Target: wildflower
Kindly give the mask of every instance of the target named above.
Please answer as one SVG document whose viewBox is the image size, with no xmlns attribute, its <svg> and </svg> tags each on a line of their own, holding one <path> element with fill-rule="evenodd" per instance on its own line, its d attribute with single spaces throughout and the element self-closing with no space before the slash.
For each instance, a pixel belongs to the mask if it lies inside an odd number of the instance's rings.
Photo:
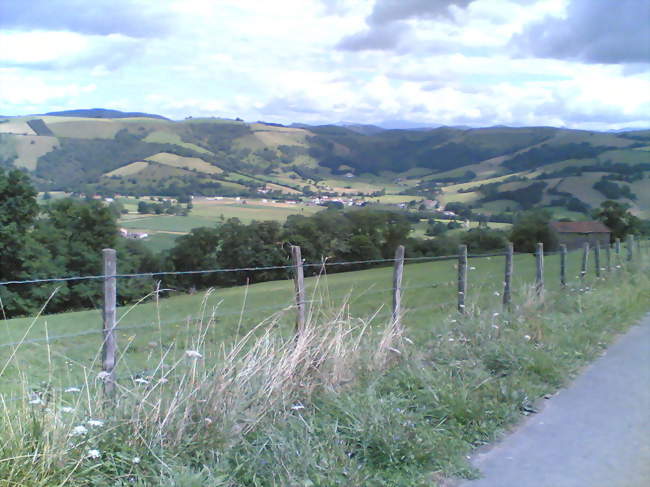
<svg viewBox="0 0 650 487">
<path fill-rule="evenodd" d="M 139 464 L 141 460 L 140 457 L 136 457 L 138 456 L 134 457 L 133 456 L 132 463 L 137 464 Z"/>
<path fill-rule="evenodd" d="M 96 459 L 100 458 L 101 454 L 99 450 L 95 449 L 91 449 L 90 451 L 89 449 L 87 456 L 92 459 Z"/>
<path fill-rule="evenodd" d="M 149 382 L 148 380 L 144 378 L 139 377 L 133 380 L 137 384 L 148 384 Z"/>
<path fill-rule="evenodd" d="M 84 435 L 89 431 L 86 427 L 82 425 L 78 425 L 73 428 L 70 434 L 72 436 L 79 436 Z"/>
<path fill-rule="evenodd" d="M 197 351 L 193 350 L 186 350 L 186 352 L 185 353 L 188 358 L 201 358 L 203 357 L 201 353 Z"/>
<path fill-rule="evenodd" d="M 100 420 L 90 420 L 86 423 L 90 426 L 93 427 L 100 427 L 104 425 L 104 422 Z"/>
<path fill-rule="evenodd" d="M 493 328 L 498 330 L 499 328 L 499 326 L 494 324 L 493 323 L 492 328 Z"/>
<path fill-rule="evenodd" d="M 468 269 L 472 270 L 476 270 L 476 267 L 472 266 Z"/>
<path fill-rule="evenodd" d="M 163 384 L 168 382 L 168 379 L 164 377 L 163 377 L 161 378 L 160 378 L 158 382 Z"/>
<path fill-rule="evenodd" d="M 209 425 L 214 421 L 209 417 L 205 417 L 207 418 L 204 418 L 205 423 Z"/>
<path fill-rule="evenodd" d="M 74 408 L 66 406 L 61 408 L 61 412 L 68 413 L 70 413 L 74 411 Z"/>
<path fill-rule="evenodd" d="M 499 291 L 495 291 L 494 294 L 496 296 L 500 296 L 500 292 Z"/>
<path fill-rule="evenodd" d="M 458 321 L 456 319 L 452 319 L 451 322 L 451 323 L 455 323 Z"/>
<path fill-rule="evenodd" d="M 525 335 L 524 337 L 526 341 L 527 339 L 527 341 L 531 340 L 531 337 L 529 335 Z"/>
<path fill-rule="evenodd" d="M 448 340 L 449 342 L 453 342 L 454 340 L 454 338 L 449 338 Z"/>
<path fill-rule="evenodd" d="M 499 315 L 499 313 L 498 312 L 494 312 L 493 315 L 493 317 L 498 317 Z"/>
<path fill-rule="evenodd" d="M 64 392 L 69 393 L 75 393 L 80 392 L 80 389 L 77 387 L 69 387 L 65 389 Z"/>
<path fill-rule="evenodd" d="M 111 374 L 109 372 L 105 371 L 102 371 L 97 374 L 97 379 L 104 381 L 106 381 L 110 378 Z"/>
<path fill-rule="evenodd" d="M 42 399 L 41 398 L 37 396 L 33 396 L 29 401 L 29 404 L 34 405 L 42 405 L 43 403 Z"/>
<path fill-rule="evenodd" d="M 291 406 L 292 411 L 293 410 L 300 410 L 305 408 L 305 406 L 304 405 L 300 403 L 297 403 Z"/>
</svg>

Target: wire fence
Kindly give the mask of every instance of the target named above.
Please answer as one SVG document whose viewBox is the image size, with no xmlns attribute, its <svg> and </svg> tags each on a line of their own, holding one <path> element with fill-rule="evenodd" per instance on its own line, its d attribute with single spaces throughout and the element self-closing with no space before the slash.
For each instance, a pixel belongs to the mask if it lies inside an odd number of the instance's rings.
<svg viewBox="0 0 650 487">
<path fill-rule="evenodd" d="M 134 374 L 117 375 L 114 367 L 107 367 L 106 357 L 112 355 L 112 364 L 116 363 L 117 348 L 106 349 L 111 338 L 115 344 L 117 333 L 150 328 L 168 331 L 170 325 L 198 323 L 206 319 L 206 312 L 162 320 L 158 317 L 147 320 L 121 323 L 128 313 L 124 313 L 120 319 L 116 319 L 115 299 L 108 294 L 117 292 L 116 286 L 106 286 L 120 279 L 180 275 L 285 270 L 292 272 L 295 290 L 292 302 L 263 306 L 249 307 L 244 299 L 239 309 L 213 311 L 207 314 L 207 319 L 218 318 L 239 317 L 238 331 L 245 316 L 258 320 L 261 314 L 282 313 L 288 317 L 295 312 L 295 332 L 299 333 L 305 312 L 312 306 L 323 305 L 327 298 L 305 299 L 305 287 L 302 271 L 306 268 L 319 268 L 324 275 L 332 267 L 393 264 L 393 286 L 377 288 L 374 284 L 357 291 L 349 300 L 350 305 L 363 305 L 366 312 L 375 309 L 371 315 L 376 319 L 391 318 L 400 327 L 405 316 L 431 310 L 444 311 L 456 311 L 460 314 L 468 314 L 474 298 L 474 304 L 480 298 L 503 305 L 506 310 L 511 304 L 510 292 L 504 292 L 504 286 L 509 289 L 513 275 L 508 273 L 508 259 L 533 254 L 513 252 L 511 246 L 504 251 L 484 254 L 468 254 L 466 246 L 460 246 L 458 254 L 427 257 L 404 257 L 403 250 L 397 252 L 395 258 L 332 262 L 325 261 L 307 263 L 298 258 L 290 265 L 228 268 L 127 274 L 105 273 L 98 275 L 58 277 L 0 282 L 0 286 L 26 285 L 86 280 L 101 280 L 104 284 L 105 302 L 101 327 L 97 325 L 71 333 L 48 334 L 46 329 L 45 336 L 30 337 L 31 325 L 20 338 L 0 343 L 0 349 L 10 349 L 13 357 L 17 350 L 28 345 L 42 346 L 62 341 L 73 343 L 76 339 L 96 335 L 104 337 L 97 344 L 103 358 L 101 369 L 105 382 L 115 384 L 117 380 L 133 379 Z M 529 276 L 514 276 L 533 285 L 538 298 L 543 300 L 545 281 L 544 257 L 558 257 L 562 268 L 551 271 L 558 284 L 566 288 L 570 279 L 566 277 L 567 255 L 581 254 L 580 270 L 575 277 L 582 282 L 587 275 L 589 259 L 594 259 L 590 273 L 600 276 L 602 272 L 614 272 L 625 266 L 631 268 L 641 261 L 643 249 L 647 255 L 647 245 L 641 246 L 641 242 L 629 240 L 624 256 L 619 241 L 611 250 L 615 251 L 612 256 L 607 248 L 607 261 L 599 262 L 600 245 L 588 246 L 568 252 L 565 247 L 558 251 L 545 252 L 540 244 L 534 256 L 536 269 L 534 282 Z M 446 269 L 454 274 L 454 279 L 431 281 L 424 283 L 402 283 L 403 264 L 449 261 L 454 266 Z M 495 273 L 493 264 L 489 274 L 481 278 L 473 277 L 469 271 L 475 270 L 473 263 L 492 258 L 505 258 L 506 265 L 503 278 Z M 420 296 L 429 297 L 426 305 L 416 301 L 407 306 L 402 305 L 402 297 Z M 328 297 L 339 302 L 345 299 L 345 290 L 339 288 Z M 0 372 L 0 384 L 13 381 L 10 377 L 3 377 Z M 4 371 L 7 367 L 0 362 L 0 371 Z M 78 386 L 61 386 L 62 391 L 68 388 Z M 490 288 L 489 297 L 483 290 Z"/>
</svg>

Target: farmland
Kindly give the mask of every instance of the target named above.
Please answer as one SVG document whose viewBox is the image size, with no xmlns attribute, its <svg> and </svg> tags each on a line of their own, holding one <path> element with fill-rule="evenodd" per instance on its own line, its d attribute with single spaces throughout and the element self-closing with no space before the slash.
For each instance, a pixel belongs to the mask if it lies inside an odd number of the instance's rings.
<svg viewBox="0 0 650 487">
<path fill-rule="evenodd" d="M 289 331 L 295 317 L 292 307 L 293 283 L 289 280 L 267 282 L 241 287 L 217 289 L 210 293 L 189 295 L 171 292 L 172 297 L 120 309 L 120 342 L 127 345 L 124 368 L 134 374 L 146 370 L 151 356 L 150 341 L 160 344 L 187 343 L 201 320 L 214 314 L 218 325 L 211 330 L 207 341 L 214 344 L 230 340 L 276 312 L 283 328 Z M 83 311 L 43 317 L 3 321 L 5 343 L 20 342 L 24 334 L 25 343 L 16 354 L 16 365 L 34 386 L 47 378 L 52 370 L 66 371 L 52 378 L 60 386 L 83 381 L 82 370 L 68 366 L 68 362 L 89 365 L 95 361 L 100 341 L 96 334 L 85 334 L 101 328 L 101 314 L 97 311 Z M 436 330 L 454 308 L 456 300 L 456 270 L 454 261 L 407 264 L 404 280 L 404 306 L 408 310 L 404 319 L 410 336 L 422 339 Z M 307 278 L 307 288 L 310 301 L 315 301 L 314 309 L 335 311 L 344 304 L 351 316 L 368 319 L 378 313 L 374 321 L 382 322 L 389 313 L 392 267 Z M 499 308 L 500 299 L 497 294 L 502 288 L 501 279 L 492 277 L 502 273 L 503 257 L 487 257 L 472 260 L 469 280 L 468 305 L 475 309 Z M 529 255 L 520 255 L 515 258 L 515 302 L 522 303 L 528 296 L 523 286 L 534 281 L 534 259 Z M 549 256 L 546 260 L 546 282 L 549 290 L 557 290 L 559 286 L 559 256 Z M 579 266 L 579 254 L 572 253 L 568 276 L 575 280 Z M 41 341 L 47 337 L 81 334 L 70 338 L 53 339 L 49 345 L 49 354 L 35 353 L 48 347 Z"/>
</svg>

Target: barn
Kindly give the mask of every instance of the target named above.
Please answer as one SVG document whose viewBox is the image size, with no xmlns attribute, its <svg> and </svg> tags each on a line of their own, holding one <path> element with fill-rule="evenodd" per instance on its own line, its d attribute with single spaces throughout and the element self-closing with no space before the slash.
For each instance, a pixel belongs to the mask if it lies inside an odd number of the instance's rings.
<svg viewBox="0 0 650 487">
<path fill-rule="evenodd" d="M 582 247 L 586 241 L 593 247 L 597 242 L 602 246 L 609 246 L 611 239 L 611 230 L 601 222 L 597 221 L 585 221 L 573 222 L 553 221 L 548 224 L 556 233 L 558 237 L 558 243 L 566 245 L 568 249 L 576 249 Z"/>
</svg>

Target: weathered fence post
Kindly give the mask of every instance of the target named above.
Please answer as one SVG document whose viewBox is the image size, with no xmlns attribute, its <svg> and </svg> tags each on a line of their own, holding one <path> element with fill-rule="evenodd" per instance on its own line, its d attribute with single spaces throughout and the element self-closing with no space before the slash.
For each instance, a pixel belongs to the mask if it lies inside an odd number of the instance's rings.
<svg viewBox="0 0 650 487">
<path fill-rule="evenodd" d="M 399 245 L 396 250 L 395 255 L 393 282 L 393 303 L 392 316 L 394 327 L 401 327 L 401 291 L 403 272 L 405 249 L 403 245 Z"/>
<path fill-rule="evenodd" d="M 634 254 L 633 243 L 634 245 L 634 239 L 633 235 L 629 234 L 627 238 L 627 246 L 626 244 L 627 250 L 627 261 L 630 262 L 633 260 Z"/>
<path fill-rule="evenodd" d="M 560 279 L 562 287 L 566 287 L 567 282 L 566 277 L 566 266 L 567 252 L 567 248 L 566 244 L 560 244 Z"/>
<path fill-rule="evenodd" d="M 467 245 L 459 245 L 458 266 L 458 311 L 461 313 L 465 313 L 465 298 L 467 290 Z"/>
<path fill-rule="evenodd" d="M 543 296 L 544 288 L 544 278 L 543 274 L 544 260 L 544 250 L 543 243 L 537 243 L 536 256 L 536 292 L 537 296 L 541 298 Z"/>
<path fill-rule="evenodd" d="M 611 272 L 611 242 L 608 242 L 607 246 L 606 247 L 606 268 L 608 273 Z"/>
<path fill-rule="evenodd" d="M 508 242 L 506 247 L 505 262 L 505 274 L 503 296 L 503 306 L 506 310 L 510 307 L 511 301 L 511 288 L 513 268 L 513 243 Z"/>
<path fill-rule="evenodd" d="M 583 251 L 581 267 L 580 278 L 582 280 L 586 277 L 587 269 L 588 257 L 590 250 L 590 246 L 588 242 L 583 243 Z"/>
<path fill-rule="evenodd" d="M 299 336 L 304 331 L 305 323 L 305 299 L 304 276 L 303 264 L 301 254 L 301 248 L 298 246 L 291 246 L 292 263 L 294 267 L 294 275 L 295 297 L 297 312 L 295 332 Z"/>
<path fill-rule="evenodd" d="M 596 241 L 594 249 L 594 259 L 595 273 L 596 277 L 600 277 L 601 275 L 600 260 L 600 245 L 599 241 Z"/>
<path fill-rule="evenodd" d="M 620 238 L 616 238 L 615 241 L 615 250 L 617 258 L 617 265 L 620 266 L 621 264 L 621 242 Z"/>
<path fill-rule="evenodd" d="M 116 296 L 117 292 L 116 281 L 116 251 L 113 249 L 103 249 L 103 269 L 104 281 L 103 292 L 104 296 L 103 319 L 102 373 L 101 377 L 103 381 L 104 393 L 108 396 L 112 396 L 115 388 L 115 376 L 116 354 L 117 348 L 115 331 L 116 323 Z"/>
</svg>

